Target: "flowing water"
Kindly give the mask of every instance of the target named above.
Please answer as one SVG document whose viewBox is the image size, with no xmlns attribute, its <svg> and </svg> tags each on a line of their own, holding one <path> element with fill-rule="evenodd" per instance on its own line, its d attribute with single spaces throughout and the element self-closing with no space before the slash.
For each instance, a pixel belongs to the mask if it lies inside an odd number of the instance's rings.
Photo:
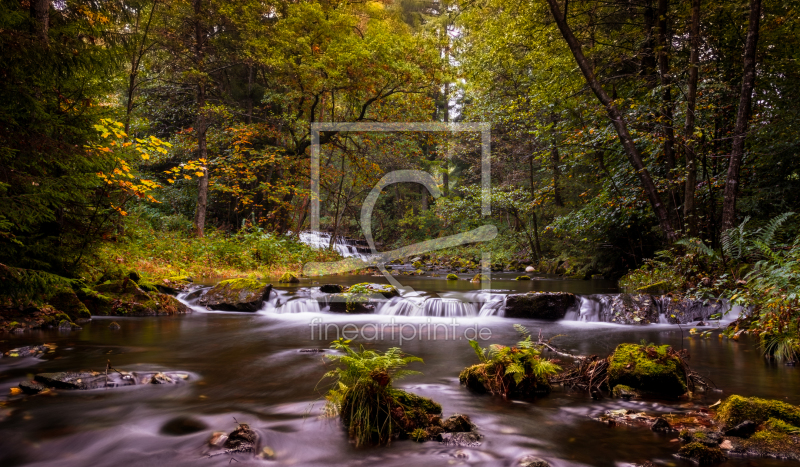
<svg viewBox="0 0 800 467">
<path fill-rule="evenodd" d="M 679 445 L 645 428 L 610 427 L 591 419 L 605 410 L 625 407 L 652 413 L 685 411 L 698 404 L 710 404 L 732 393 L 800 402 L 800 369 L 764 362 L 752 340 L 690 339 L 675 325 L 621 326 L 600 321 L 603 297 L 616 291 L 614 284 L 601 281 L 540 280 L 520 283 L 498 274 L 487 290 L 466 281 L 450 282 L 435 278 L 403 277 L 399 280 L 414 290 L 412 304 L 387 300 L 373 315 L 326 314 L 326 301 L 312 282 L 276 289 L 263 309 L 255 313 L 206 312 L 200 308 L 185 317 L 115 318 L 122 330 L 108 330 L 109 318 L 96 318 L 78 331 L 42 330 L 3 338 L 2 349 L 46 342 L 56 343 L 57 349 L 41 359 L 0 358 L 0 394 L 36 373 L 86 369 L 103 370 L 109 360 L 114 368 L 132 371 L 177 371 L 191 375 L 186 385 L 155 385 L 57 393 L 6 401 L 0 408 L 0 466 L 24 465 L 47 466 L 259 465 L 312 466 L 441 466 L 452 465 L 513 466 L 523 455 L 536 454 L 556 466 L 620 466 L 650 460 L 673 466 L 694 465 L 672 457 Z M 517 322 L 547 336 L 562 334 L 557 343 L 572 353 L 608 355 L 618 343 L 644 340 L 690 350 L 692 366 L 722 389 L 693 402 L 593 400 L 585 394 L 556 389 L 550 396 L 517 402 L 469 392 L 458 384 L 459 370 L 478 361 L 465 339 L 477 334 L 489 342 L 511 344 L 518 339 L 511 325 Z M 338 331 L 358 329 L 357 343 L 378 351 L 400 345 L 404 351 L 424 358 L 424 365 L 414 364 L 423 374 L 399 381 L 396 385 L 441 402 L 446 417 L 455 412 L 469 414 L 485 436 L 480 446 L 467 448 L 401 441 L 382 448 L 353 449 L 340 425 L 334 420 L 320 417 L 322 385 L 316 384 L 330 367 L 320 353 L 300 352 L 304 349 L 326 349 Z M 528 290 L 571 291 L 583 297 L 567 319 L 554 322 L 502 318 L 503 295 Z M 270 446 L 276 454 L 272 462 L 242 455 L 203 458 L 206 443 L 213 431 L 231 431 L 237 422 L 250 424 L 260 435 L 260 446 Z M 731 458 L 724 466 L 791 466 L 799 463 L 764 459 Z M 382 279 L 349 276 L 330 279 L 348 284 Z"/>
</svg>

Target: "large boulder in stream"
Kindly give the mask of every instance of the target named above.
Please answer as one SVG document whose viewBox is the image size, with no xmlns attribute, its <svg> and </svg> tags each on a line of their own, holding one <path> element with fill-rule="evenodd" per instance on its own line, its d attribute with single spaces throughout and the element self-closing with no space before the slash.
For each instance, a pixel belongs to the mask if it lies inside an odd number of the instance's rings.
<svg viewBox="0 0 800 467">
<path fill-rule="evenodd" d="M 180 314 L 190 312 L 190 309 L 173 296 L 155 291 L 144 291 L 133 279 L 126 278 L 121 280 L 105 282 L 96 286 L 92 289 L 83 287 L 80 291 L 81 300 L 93 315 L 112 316 L 150 316 Z"/>
<path fill-rule="evenodd" d="M 220 282 L 199 299 L 199 303 L 213 310 L 232 311 L 240 311 L 251 312 L 259 310 L 262 306 L 264 301 L 268 299 L 272 289 L 272 285 L 264 283 L 260 281 L 251 279 L 233 279 Z"/>
<path fill-rule="evenodd" d="M 687 377 L 680 357 L 669 345 L 657 346 L 645 346 L 637 344 L 620 344 L 609 359 L 608 376 L 608 386 L 613 388 L 619 385 L 623 385 L 642 392 L 667 397 L 678 397 L 688 392 L 686 383 Z"/>
<path fill-rule="evenodd" d="M 647 324 L 659 322 L 659 310 L 656 302 L 651 295 L 641 294 L 637 295 L 631 294 L 618 294 L 612 296 L 609 309 L 610 313 L 609 320 L 614 323 L 623 324 Z"/>
<path fill-rule="evenodd" d="M 338 293 L 330 295 L 328 302 L 330 312 L 343 313 L 359 314 L 368 313 L 374 313 L 380 304 L 391 298 L 400 295 L 394 287 L 390 285 L 371 283 L 361 283 L 350 286 L 345 293 Z"/>
<path fill-rule="evenodd" d="M 507 296 L 505 307 L 505 317 L 550 320 L 556 320 L 563 319 L 569 308 L 573 306 L 576 302 L 576 297 L 573 293 L 559 292 L 531 292 L 524 294 L 511 294 Z"/>
<path fill-rule="evenodd" d="M 670 324 L 684 324 L 696 321 L 707 321 L 712 318 L 717 319 L 721 317 L 725 310 L 724 304 L 718 300 L 700 300 L 675 296 L 665 295 L 654 299 L 660 304 L 661 312 Z"/>
</svg>

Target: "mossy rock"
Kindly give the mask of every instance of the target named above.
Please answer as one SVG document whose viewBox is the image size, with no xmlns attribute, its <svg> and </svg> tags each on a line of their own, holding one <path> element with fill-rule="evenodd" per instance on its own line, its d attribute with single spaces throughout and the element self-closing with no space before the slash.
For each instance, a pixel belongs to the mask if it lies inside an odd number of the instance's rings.
<svg viewBox="0 0 800 467">
<path fill-rule="evenodd" d="M 714 465 L 726 461 L 727 457 L 722 452 L 719 448 L 715 448 L 709 447 L 699 442 L 692 442 L 681 447 L 679 451 L 678 456 L 683 458 L 692 460 L 700 465 Z"/>
<path fill-rule="evenodd" d="M 667 397 L 678 397 L 686 393 L 686 375 L 679 357 L 674 355 L 670 355 L 671 347 L 667 345 L 656 347 L 646 347 L 636 344 L 620 344 L 609 359 L 608 380 L 609 387 L 614 387 L 620 384 L 634 388 L 639 391 Z"/>
<path fill-rule="evenodd" d="M 459 280 L 459 277 L 455 274 L 451 274 L 453 273 L 446 275 L 446 280 L 451 281 L 455 281 Z"/>
<path fill-rule="evenodd" d="M 476 283 L 489 280 L 489 277 L 483 274 L 477 273 L 471 280 L 471 282 Z"/>
<path fill-rule="evenodd" d="M 399 292 L 392 286 L 387 284 L 367 283 L 360 283 L 350 286 L 347 290 L 348 293 L 371 294 L 379 294 L 386 298 L 392 298 L 399 295 Z"/>
<path fill-rule="evenodd" d="M 529 276 L 525 275 L 520 275 L 522 276 L 518 276 L 514 279 L 517 281 L 530 281 L 531 279 Z"/>
<path fill-rule="evenodd" d="M 715 417 L 722 425 L 723 429 L 730 429 L 747 420 L 760 424 L 771 419 L 779 420 L 793 426 L 800 426 L 800 407 L 776 400 L 771 400 L 752 397 L 748 398 L 737 395 L 730 395 L 718 408 Z"/>
<path fill-rule="evenodd" d="M 511 318 L 521 318 L 551 320 L 556 320 L 563 319 L 569 308 L 575 304 L 577 299 L 574 294 L 563 292 L 531 292 L 524 294 L 511 294 L 507 296 L 506 300 L 504 316 Z"/>
<path fill-rule="evenodd" d="M 418 270 L 423 268 L 424 267 L 423 263 L 419 261 L 416 261 L 412 263 L 412 266 L 413 268 Z"/>
<path fill-rule="evenodd" d="M 770 457 L 784 459 L 800 460 L 800 436 L 788 434 L 784 432 L 767 428 L 756 433 L 747 439 L 732 438 L 733 444 L 733 452 L 744 455 L 753 456 Z"/>
<path fill-rule="evenodd" d="M 272 290 L 272 285 L 253 279 L 231 279 L 220 282 L 202 296 L 198 303 L 214 310 L 231 311 L 243 311 L 252 312 L 260 309 Z"/>
<path fill-rule="evenodd" d="M 328 302 L 330 311 L 338 313 L 349 313 L 356 314 L 373 313 L 376 309 L 379 303 L 385 300 L 399 295 L 396 289 L 390 285 L 371 283 L 358 283 L 349 287 L 346 292 L 331 295 Z"/>
<path fill-rule="evenodd" d="M 96 296 L 91 296 L 84 300 L 92 303 L 87 303 L 87 307 L 95 314 L 104 315 L 149 316 L 159 315 L 159 303 L 154 299 L 154 294 L 150 294 L 141 289 L 137 283 L 128 278 L 118 281 L 111 281 L 95 286 L 95 291 L 100 293 Z"/>
<path fill-rule="evenodd" d="M 279 279 L 278 282 L 281 283 L 299 283 L 300 281 L 298 277 L 293 274 L 289 272 L 285 272 Z"/>
<path fill-rule="evenodd" d="M 68 289 L 64 289 L 47 298 L 47 303 L 56 309 L 66 314 L 70 319 L 72 321 L 79 319 L 91 319 L 91 313 L 84 303 L 82 303 L 74 291 Z"/>
<path fill-rule="evenodd" d="M 530 397 L 538 395 L 545 395 L 551 392 L 552 388 L 547 378 L 539 377 L 527 373 L 520 383 L 517 384 L 512 374 L 504 374 L 502 377 L 504 385 L 507 390 L 507 396 L 512 397 Z M 479 393 L 488 393 L 492 391 L 492 386 L 489 382 L 489 380 L 496 378 L 496 365 L 490 362 L 473 365 L 462 370 L 459 376 L 459 382 L 472 391 Z"/>
<path fill-rule="evenodd" d="M 614 398 L 630 399 L 639 398 L 641 395 L 636 389 L 629 386 L 619 384 L 613 387 L 612 394 Z"/>
</svg>

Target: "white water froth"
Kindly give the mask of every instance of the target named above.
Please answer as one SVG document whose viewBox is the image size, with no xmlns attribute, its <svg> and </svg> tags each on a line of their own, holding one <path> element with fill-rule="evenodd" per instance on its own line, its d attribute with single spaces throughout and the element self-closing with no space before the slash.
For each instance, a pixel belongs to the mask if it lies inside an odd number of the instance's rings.
<svg viewBox="0 0 800 467">
<path fill-rule="evenodd" d="M 331 234 L 327 232 L 305 231 L 299 234 L 299 241 L 316 249 L 328 249 L 331 245 Z M 359 251 L 359 248 L 354 241 L 338 237 L 334 240 L 333 249 L 343 257 L 353 257 L 365 260 L 369 259 L 369 254 Z"/>
</svg>

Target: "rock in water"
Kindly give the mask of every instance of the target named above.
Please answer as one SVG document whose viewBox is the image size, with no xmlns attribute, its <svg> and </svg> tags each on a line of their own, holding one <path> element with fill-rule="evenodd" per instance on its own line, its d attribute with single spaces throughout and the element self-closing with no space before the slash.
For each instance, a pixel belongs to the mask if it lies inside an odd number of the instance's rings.
<svg viewBox="0 0 800 467">
<path fill-rule="evenodd" d="M 566 314 L 568 309 L 576 303 L 576 297 L 574 294 L 562 292 L 533 292 L 524 294 L 511 294 L 507 296 L 505 310 L 505 316 L 511 318 L 543 319 L 544 320 L 556 320 L 563 319 Z"/>
<path fill-rule="evenodd" d="M 663 418 L 659 417 L 655 421 L 651 427 L 651 430 L 657 432 L 669 432 L 673 430 L 670 424 Z"/>
<path fill-rule="evenodd" d="M 483 437 L 479 434 L 474 432 L 454 432 L 452 433 L 441 433 L 438 437 L 438 439 L 442 444 L 450 446 L 467 447 L 473 447 L 481 445 L 480 440 Z"/>
<path fill-rule="evenodd" d="M 644 294 L 637 295 L 625 294 L 619 294 L 612 297 L 609 309 L 609 321 L 621 324 L 647 324 L 659 322 L 659 311 L 652 296 Z"/>
<path fill-rule="evenodd" d="M 320 287 L 320 292 L 327 293 L 339 293 L 343 292 L 344 288 L 342 285 L 336 284 L 325 284 L 321 286 Z"/>
<path fill-rule="evenodd" d="M 687 392 L 686 376 L 680 359 L 668 345 L 647 347 L 636 344 L 620 344 L 609 359 L 608 375 L 609 379 L 609 386 L 625 385 L 640 391 L 668 397 L 678 397 Z"/>
<path fill-rule="evenodd" d="M 681 447 L 677 456 L 691 460 L 701 465 L 711 465 L 723 462 L 728 459 L 719 448 L 714 448 L 708 447 L 698 442 L 692 442 Z"/>
<path fill-rule="evenodd" d="M 224 444 L 225 448 L 231 451 L 238 452 L 254 452 L 258 438 L 257 433 L 251 429 L 248 424 L 238 424 L 237 428 L 229 434 L 227 439 Z"/>
<path fill-rule="evenodd" d="M 272 289 L 272 285 L 255 280 L 247 279 L 231 279 L 219 283 L 211 289 L 200 299 L 199 303 L 213 310 L 234 311 L 246 311 L 251 312 L 259 310 L 263 304 L 264 300 L 268 299 L 270 293 Z"/>
<path fill-rule="evenodd" d="M 442 421 L 442 427 L 445 432 L 463 432 L 474 431 L 477 427 L 470 421 L 469 416 L 460 414 L 454 414 L 447 419 Z"/>
<path fill-rule="evenodd" d="M 44 385 L 35 381 L 22 381 L 18 386 L 23 393 L 31 395 L 37 394 L 47 389 L 48 388 Z"/>
<path fill-rule="evenodd" d="M 725 436 L 731 436 L 743 438 L 748 438 L 756 432 L 757 425 L 754 421 L 746 420 L 741 423 L 730 429 L 725 432 Z"/>
<path fill-rule="evenodd" d="M 533 455 L 529 455 L 522 458 L 518 463 L 519 467 L 550 467 L 550 464 L 545 460 Z"/>
<path fill-rule="evenodd" d="M 150 381 L 150 384 L 172 384 L 173 380 L 168 376 L 162 373 L 158 373 L 154 375 L 153 375 Z"/>
<path fill-rule="evenodd" d="M 279 278 L 278 282 L 281 283 L 296 283 L 300 282 L 299 278 L 298 278 L 293 274 L 289 272 L 286 272 Z"/>
<path fill-rule="evenodd" d="M 121 328 L 121 327 L 117 322 L 113 322 L 109 324 L 108 328 L 111 330 L 120 330 Z"/>
<path fill-rule="evenodd" d="M 59 372 L 55 373 L 44 373 L 38 374 L 34 377 L 34 381 L 49 387 L 60 389 L 87 389 L 88 387 L 84 380 L 89 380 L 97 376 L 91 373 L 81 372 L 74 373 L 72 372 Z"/>
<path fill-rule="evenodd" d="M 537 270 L 532 266 L 528 266 L 525 268 L 525 272 L 532 273 L 530 272 L 534 272 Z"/>
<path fill-rule="evenodd" d="M 179 416 L 172 419 L 163 425 L 160 431 L 162 434 L 178 436 L 190 434 L 202 431 L 206 429 L 207 425 L 201 421 L 191 417 L 183 416 Z"/>
</svg>

